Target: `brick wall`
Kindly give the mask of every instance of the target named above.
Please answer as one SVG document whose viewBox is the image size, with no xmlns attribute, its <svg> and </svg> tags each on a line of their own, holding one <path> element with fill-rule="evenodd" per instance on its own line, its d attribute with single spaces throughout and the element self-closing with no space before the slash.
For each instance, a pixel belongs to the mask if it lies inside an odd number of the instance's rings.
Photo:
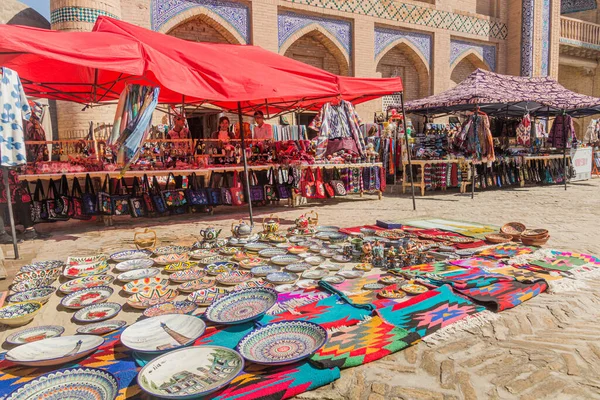
<svg viewBox="0 0 600 400">
<path fill-rule="evenodd" d="M 190 20 L 181 24 L 170 31 L 169 34 L 176 37 L 187 40 L 200 42 L 221 43 L 229 43 L 225 36 L 207 22 L 198 17 L 198 18 Z"/>
<path fill-rule="evenodd" d="M 305 35 L 289 47 L 284 56 L 286 56 L 332 73 L 336 74 L 340 74 L 342 69 L 337 59 L 321 42 L 311 35 Z M 346 68 L 346 75 L 347 73 L 347 66 Z"/>
<path fill-rule="evenodd" d="M 469 76 L 473 72 L 478 68 L 469 58 L 465 58 L 456 65 L 451 74 L 451 78 L 452 86 L 457 85 Z"/>
<path fill-rule="evenodd" d="M 143 27 L 149 29 L 151 28 L 150 13 L 150 0 L 121 0 L 121 16 L 123 20 Z"/>
<path fill-rule="evenodd" d="M 411 55 L 411 52 L 404 45 L 400 45 L 392 49 L 382 58 L 377 67 L 377 71 L 382 78 L 386 78 L 395 76 L 399 76 L 402 78 L 405 90 L 405 100 L 411 100 L 429 95 L 429 77 L 425 67 L 422 63 L 415 60 L 416 55 Z"/>
</svg>

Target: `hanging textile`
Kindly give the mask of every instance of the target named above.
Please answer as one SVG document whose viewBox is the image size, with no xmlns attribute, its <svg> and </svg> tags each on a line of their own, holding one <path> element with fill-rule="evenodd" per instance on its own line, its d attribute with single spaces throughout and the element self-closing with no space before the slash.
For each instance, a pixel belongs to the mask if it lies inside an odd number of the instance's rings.
<svg viewBox="0 0 600 400">
<path fill-rule="evenodd" d="M 517 126 L 516 130 L 517 138 L 517 144 L 521 146 L 525 146 L 529 147 L 531 144 L 531 128 L 532 126 L 530 116 L 529 114 L 526 114 L 521 121 Z"/>
<path fill-rule="evenodd" d="M 492 133 L 491 134 L 489 119 L 487 115 L 480 112 L 474 114 L 466 120 L 462 127 L 461 131 L 454 140 L 454 144 L 457 149 L 464 151 L 476 159 L 485 162 L 494 161 L 495 157 Z"/>
<path fill-rule="evenodd" d="M 3 166 L 15 166 L 25 164 L 27 161 L 24 135 L 23 120 L 29 120 L 31 116 L 31 109 L 29 105 L 18 74 L 14 71 L 8 68 L 2 67 L 0 70 L 0 104 L 2 108 L 0 110 L 0 150 L 1 160 L 0 164 Z"/>
<path fill-rule="evenodd" d="M 589 124 L 586 130 L 583 140 L 584 144 L 592 144 L 598 142 L 599 138 L 600 128 L 599 120 L 597 119 L 592 119 Z"/>
<path fill-rule="evenodd" d="M 570 115 L 558 115 L 555 119 L 549 134 L 548 142 L 554 147 L 559 148 L 571 148 L 572 143 L 576 140 L 575 130 L 573 121 Z"/>
</svg>

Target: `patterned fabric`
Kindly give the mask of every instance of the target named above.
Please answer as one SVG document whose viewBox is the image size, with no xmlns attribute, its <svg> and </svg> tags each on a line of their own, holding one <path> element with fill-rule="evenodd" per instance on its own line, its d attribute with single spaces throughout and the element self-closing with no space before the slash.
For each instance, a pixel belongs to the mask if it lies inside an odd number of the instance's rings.
<svg viewBox="0 0 600 400">
<path fill-rule="evenodd" d="M 571 115 L 560 115 L 555 118 L 554 122 L 550 131 L 549 136 L 547 140 L 551 145 L 558 148 L 571 147 L 572 143 L 577 141 L 576 137 L 574 124 Z"/>
<path fill-rule="evenodd" d="M 8 68 L 2 67 L 0 70 L 0 104 L 2 108 L 0 110 L 0 165 L 5 166 L 15 166 L 27 163 L 24 133 L 23 120 L 29 120 L 31 116 L 31 110 L 19 77 L 16 72 Z"/>
<path fill-rule="evenodd" d="M 515 280 L 500 280 L 492 284 L 486 286 L 463 289 L 453 288 L 458 292 L 470 298 L 477 303 L 483 305 L 490 310 L 498 312 L 515 307 L 520 304 L 536 296 L 549 288 L 546 280 L 539 280 L 532 283 L 526 283 Z"/>
<path fill-rule="evenodd" d="M 553 276 L 547 273 L 541 273 L 522 268 L 518 268 L 507 266 L 508 267 L 498 268 L 494 270 L 494 273 L 505 275 L 514 278 L 519 281 L 534 281 L 539 279 L 543 279 L 547 281 L 559 280 L 563 278 L 557 276 Z"/>
<path fill-rule="evenodd" d="M 491 248 L 485 249 L 476 254 L 482 257 L 491 257 L 499 259 L 505 258 L 509 258 L 522 255 L 529 254 L 534 252 L 534 248 L 520 245 L 516 244 L 503 244 Z"/>
<path fill-rule="evenodd" d="M 538 260 L 532 260 L 528 262 L 531 265 L 550 270 L 565 271 L 570 271 L 575 268 L 588 267 L 593 268 L 600 267 L 600 258 L 587 254 L 571 252 L 563 252 L 552 250 L 551 252 L 551 256 Z"/>
<path fill-rule="evenodd" d="M 473 257 L 473 258 L 454 260 L 449 261 L 450 264 L 466 268 L 483 268 L 492 269 L 497 268 L 502 265 L 496 260 L 492 260 L 478 257 Z"/>
<path fill-rule="evenodd" d="M 432 334 L 438 330 L 472 315 L 485 310 L 485 308 L 474 304 L 472 302 L 461 296 L 454 294 L 450 286 L 445 285 L 441 287 L 416 296 L 409 300 L 389 307 L 383 308 L 379 310 L 379 315 L 388 322 L 394 325 L 405 329 L 410 332 L 419 334 L 422 337 Z"/>
<path fill-rule="evenodd" d="M 26 203 L 31 201 L 31 197 L 27 191 L 25 185 L 19 182 L 17 171 L 12 170 L 8 170 L 9 184 L 10 189 L 11 193 L 11 203 L 15 204 L 17 201 L 20 202 Z M 4 179 L 0 174 L 0 203 L 5 204 L 7 203 L 6 192 L 4 184 Z"/>
<path fill-rule="evenodd" d="M 420 340 L 420 336 L 386 322 L 379 316 L 375 316 L 370 320 L 358 325 L 340 330 L 332 334 L 325 345 L 310 358 L 319 368 L 330 368 L 334 367 L 345 368 L 353 367 L 374 361 L 403 349 Z"/>
<path fill-rule="evenodd" d="M 422 264 L 405 267 L 399 269 L 399 271 L 404 271 L 409 272 L 415 275 L 436 274 L 445 274 L 449 272 L 461 272 L 465 269 L 458 266 L 450 265 L 444 262 L 438 262 L 436 263 L 432 263 Z"/>
<path fill-rule="evenodd" d="M 276 315 L 308 304 L 330 296 L 330 294 L 316 289 L 298 289 L 291 292 L 285 293 L 279 293 L 277 303 L 266 313 L 269 315 Z"/>
</svg>

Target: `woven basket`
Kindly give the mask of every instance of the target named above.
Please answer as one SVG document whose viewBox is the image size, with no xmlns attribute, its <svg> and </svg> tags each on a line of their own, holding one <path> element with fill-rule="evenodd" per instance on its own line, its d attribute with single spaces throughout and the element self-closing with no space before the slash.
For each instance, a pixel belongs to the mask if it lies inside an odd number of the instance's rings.
<svg viewBox="0 0 600 400">
<path fill-rule="evenodd" d="M 521 238 L 534 239 L 542 239 L 548 236 L 549 234 L 548 230 L 544 229 L 527 229 L 521 233 Z"/>
<path fill-rule="evenodd" d="M 485 236 L 486 240 L 487 241 L 494 244 L 499 244 L 509 242 L 513 239 L 513 236 L 509 234 L 501 233 L 494 233 Z"/>
<path fill-rule="evenodd" d="M 519 240 L 520 238 L 521 233 L 526 230 L 526 226 L 524 224 L 517 222 L 510 222 L 504 225 L 503 225 L 501 229 L 501 233 L 503 233 L 508 234 L 512 236 L 513 240 Z"/>
<path fill-rule="evenodd" d="M 545 237 L 540 239 L 532 239 L 524 237 L 521 238 L 523 244 L 530 246 L 541 246 L 547 243 L 548 239 L 549 241 L 550 236 L 549 235 Z"/>
<path fill-rule="evenodd" d="M 156 246 L 157 238 L 156 231 L 152 230 L 146 228 L 143 232 L 136 232 L 134 235 L 134 243 L 138 249 L 142 249 L 153 248 Z"/>
</svg>

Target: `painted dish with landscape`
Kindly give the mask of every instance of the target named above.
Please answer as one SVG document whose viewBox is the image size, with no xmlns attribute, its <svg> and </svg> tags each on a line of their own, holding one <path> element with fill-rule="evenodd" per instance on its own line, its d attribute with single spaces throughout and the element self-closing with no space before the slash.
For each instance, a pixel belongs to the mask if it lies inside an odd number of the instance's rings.
<svg viewBox="0 0 600 400">
<path fill-rule="evenodd" d="M 81 290 L 95 287 L 100 286 L 106 286 L 110 284 L 114 281 L 114 277 L 110 275 L 97 275 L 93 276 L 74 279 L 62 284 L 59 288 L 60 291 L 66 294 L 74 293 Z"/>
<path fill-rule="evenodd" d="M 299 278 L 298 274 L 287 272 L 276 272 L 267 275 L 266 280 L 276 285 L 285 284 L 290 284 L 296 282 Z"/>
<path fill-rule="evenodd" d="M 259 327 L 241 339 L 236 349 L 246 360 L 259 364 L 272 365 L 283 365 L 297 362 L 309 357 L 324 345 L 327 340 L 327 331 L 319 325 L 308 321 L 283 321 Z"/>
<path fill-rule="evenodd" d="M 199 318 L 193 316 L 182 314 L 168 314 L 149 318 L 140 321 L 126 328 L 121 335 L 121 341 L 123 345 L 132 350 L 147 353 L 159 353 L 168 351 L 192 344 L 198 338 L 204 333 L 206 326 L 204 322 Z"/>
<path fill-rule="evenodd" d="M 103 335 L 112 332 L 121 328 L 128 324 L 127 322 L 122 320 L 113 320 L 109 321 L 105 321 L 87 325 L 79 327 L 77 330 L 77 333 L 84 334 L 99 335 Z"/>
<path fill-rule="evenodd" d="M 328 270 L 318 269 L 314 270 L 304 271 L 301 276 L 302 278 L 314 280 L 319 280 L 323 278 L 328 275 Z"/>
<path fill-rule="evenodd" d="M 147 258 L 142 259 L 136 259 L 120 262 L 116 264 L 115 269 L 120 272 L 125 272 L 138 269 L 151 268 L 154 264 L 154 260 Z"/>
<path fill-rule="evenodd" d="M 179 283 L 200 279 L 206 276 L 206 272 L 203 268 L 197 267 L 189 269 L 175 272 L 170 275 L 169 278 L 172 282 Z"/>
<path fill-rule="evenodd" d="M 157 277 L 150 278 L 146 278 L 132 281 L 123 286 L 122 290 L 128 294 L 133 294 L 138 293 L 145 290 L 154 289 L 163 289 L 167 288 L 169 284 L 169 280 L 163 278 Z"/>
<path fill-rule="evenodd" d="M 6 342 L 13 345 L 20 345 L 37 341 L 54 337 L 58 337 L 64 333 L 64 327 L 56 325 L 46 325 L 37 327 L 27 328 L 14 333 L 7 337 Z"/>
<path fill-rule="evenodd" d="M 195 346 L 170 352 L 154 359 L 144 366 L 138 375 L 137 382 L 143 391 L 153 396 L 172 399 L 193 399 L 209 395 L 224 387 L 240 374 L 244 366 L 243 359 L 240 354 L 231 349 L 218 346 Z"/>
<path fill-rule="evenodd" d="M 90 305 L 102 303 L 108 300 L 108 298 L 112 295 L 114 291 L 111 287 L 105 286 L 96 287 L 85 289 L 72 293 L 63 298 L 60 303 L 63 307 L 71 309 L 80 309 Z"/>
<path fill-rule="evenodd" d="M 190 294 L 187 298 L 187 300 L 191 301 L 200 306 L 207 306 L 211 304 L 215 301 L 223 297 L 229 293 L 229 291 L 225 289 L 212 287 L 211 288 L 198 290 Z"/>
<path fill-rule="evenodd" d="M 178 291 L 184 293 L 188 293 L 203 289 L 206 289 L 215 286 L 216 282 L 215 278 L 202 278 L 182 283 L 177 287 Z"/>
<path fill-rule="evenodd" d="M 111 302 L 107 302 L 109 303 L 96 304 L 89 306 L 79 310 L 74 314 L 73 319 L 78 322 L 88 323 L 91 322 L 98 322 L 106 320 L 112 318 L 118 314 L 121 310 L 121 305 L 117 303 Z"/>
<path fill-rule="evenodd" d="M 323 281 L 332 284 L 339 284 L 343 283 L 346 279 L 344 277 L 337 275 L 333 276 L 328 276 L 321 279 Z"/>
<path fill-rule="evenodd" d="M 147 317 L 153 317 L 161 315 L 174 314 L 190 314 L 195 311 L 198 307 L 194 302 L 187 300 L 183 300 L 179 301 L 174 301 L 158 304 L 154 306 L 148 308 L 144 310 L 143 315 Z"/>
<path fill-rule="evenodd" d="M 153 253 L 146 249 L 141 249 L 139 250 L 127 250 L 121 251 L 111 254 L 110 258 L 115 262 L 121 262 L 130 260 L 143 259 L 147 259 L 151 257 Z"/>
<path fill-rule="evenodd" d="M 253 320 L 259 318 L 267 312 L 277 301 L 277 293 L 274 289 L 260 288 L 258 289 L 246 289 L 233 292 L 214 302 L 207 309 L 205 315 L 208 320 L 215 323 L 224 324 L 237 324 Z"/>
<path fill-rule="evenodd" d="M 248 281 L 253 278 L 253 274 L 248 271 L 243 271 L 235 270 L 233 271 L 225 272 L 221 273 L 216 276 L 216 280 L 219 284 L 230 286 L 239 284 Z"/>
<path fill-rule="evenodd" d="M 81 358 L 93 352 L 104 343 L 104 339 L 100 337 L 92 335 L 78 335 L 76 336 L 63 336 L 50 338 L 30 343 L 25 344 L 10 350 L 5 355 L 5 359 L 20 365 L 37 367 L 59 365 Z"/>
<path fill-rule="evenodd" d="M 380 297 L 384 298 L 393 299 L 400 299 L 406 297 L 406 292 L 405 292 L 401 290 L 387 289 L 383 289 L 385 290 L 382 290 L 377 293 Z"/>
<path fill-rule="evenodd" d="M 138 280 L 155 277 L 157 275 L 161 272 L 159 268 L 145 268 L 143 269 L 138 269 L 122 273 L 117 276 L 117 280 L 124 282 L 130 282 L 136 280 Z"/>
<path fill-rule="evenodd" d="M 56 292 L 56 288 L 52 286 L 46 286 L 38 288 L 32 289 L 25 291 L 16 293 L 7 297 L 7 302 L 12 303 L 32 301 L 36 301 L 45 304 L 52 295 Z"/>
<path fill-rule="evenodd" d="M 269 274 L 270 273 L 279 272 L 278 268 L 272 266 L 266 265 L 262 265 L 252 268 L 250 272 L 255 276 L 258 277 L 263 277 Z"/>
<path fill-rule="evenodd" d="M 13 282 L 16 283 L 26 280 L 37 279 L 43 279 L 47 278 L 49 279 L 56 280 L 61 274 L 60 269 L 49 269 L 47 270 L 41 270 L 26 272 L 22 272 L 15 276 Z"/>
<path fill-rule="evenodd" d="M 33 262 L 20 268 L 20 272 L 29 272 L 33 271 L 42 270 L 57 269 L 65 267 L 65 262 L 58 260 L 49 260 L 47 261 Z"/>
<path fill-rule="evenodd" d="M 311 266 L 313 265 L 303 262 L 299 262 L 301 263 L 296 263 L 287 265 L 284 269 L 288 272 L 297 273 L 301 273 L 313 267 Z"/>
<path fill-rule="evenodd" d="M 282 266 L 286 266 L 293 263 L 297 263 L 302 261 L 302 258 L 296 255 L 278 255 L 280 256 L 275 256 L 271 258 L 271 262 L 274 264 Z"/>
<path fill-rule="evenodd" d="M 110 268 L 106 261 L 100 261 L 100 262 L 89 264 L 73 265 L 65 267 L 63 274 L 66 278 L 71 279 L 97 275 L 104 274 L 108 272 Z"/>
</svg>

